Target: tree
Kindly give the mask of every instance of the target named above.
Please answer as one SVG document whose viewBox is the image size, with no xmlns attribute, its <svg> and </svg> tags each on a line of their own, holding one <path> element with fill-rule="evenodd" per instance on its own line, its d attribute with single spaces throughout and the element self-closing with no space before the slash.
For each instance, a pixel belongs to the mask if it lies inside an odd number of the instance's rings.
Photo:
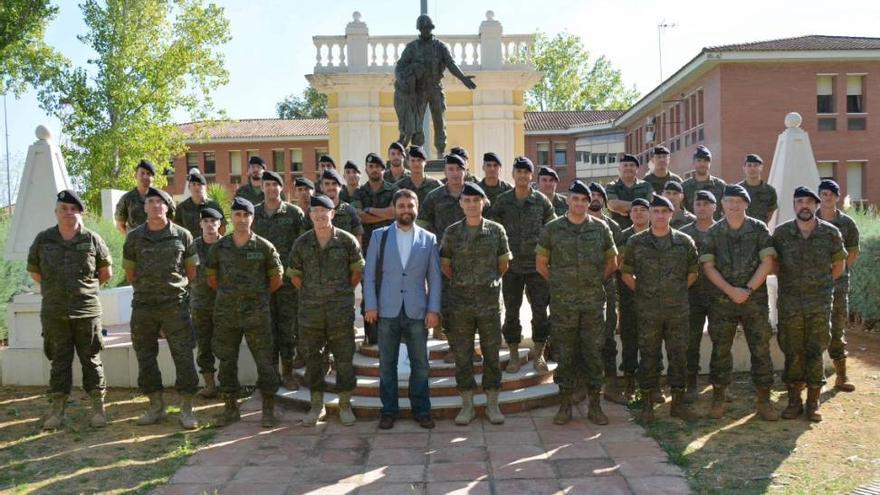
<svg viewBox="0 0 880 495">
<path fill-rule="evenodd" d="M 303 91 L 302 96 L 290 95 L 276 105 L 276 110 L 280 119 L 313 118 L 327 118 L 326 110 L 328 102 L 326 94 L 321 93 L 310 86 Z"/>
<path fill-rule="evenodd" d="M 61 69 L 67 66 L 67 60 L 44 42 L 45 29 L 49 22 L 57 15 L 58 9 L 47 0 L 3 0 L 0 4 L 0 93 L 11 93 L 17 96 L 21 94 L 27 86 L 40 87 L 57 75 Z"/>
<path fill-rule="evenodd" d="M 634 103 L 639 95 L 635 87 L 625 88 L 620 70 L 614 68 L 609 60 L 603 56 L 593 61 L 578 36 L 568 33 L 559 33 L 552 39 L 540 32 L 536 38 L 532 60 L 538 70 L 544 73 L 544 78 L 526 94 L 526 108 L 530 111 L 581 110 L 605 110 L 626 109 Z"/>
<path fill-rule="evenodd" d="M 229 81 L 220 46 L 229 40 L 229 23 L 222 8 L 202 0 L 85 0 L 81 6 L 88 33 L 77 38 L 96 53 L 87 66 L 65 71 L 40 100 L 45 110 L 59 118 L 69 137 L 69 143 L 62 148 L 71 173 L 85 185 L 85 200 L 93 207 L 98 206 L 101 188 L 129 189 L 134 186 L 134 169 L 141 159 L 149 159 L 164 171 L 171 160 L 185 151 L 184 138 L 173 117 L 184 111 L 194 121 L 207 121 L 216 113 L 211 95 L 213 89 Z M 165 185 L 164 175 L 159 173 L 157 184 Z"/>
</svg>

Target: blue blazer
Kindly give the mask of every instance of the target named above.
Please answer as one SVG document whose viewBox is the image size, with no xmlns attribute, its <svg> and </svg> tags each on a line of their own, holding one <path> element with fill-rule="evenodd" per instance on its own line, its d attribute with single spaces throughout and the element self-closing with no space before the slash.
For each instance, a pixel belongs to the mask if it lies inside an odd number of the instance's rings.
<svg viewBox="0 0 880 495">
<path fill-rule="evenodd" d="M 363 294 L 366 310 L 378 310 L 381 318 L 394 318 L 398 316 L 403 305 L 407 317 L 414 319 L 423 319 L 427 312 L 440 312 L 441 306 L 442 278 L 439 257 L 439 247 L 435 235 L 414 224 L 414 242 L 405 268 L 402 264 L 396 241 L 397 223 L 373 231 L 368 250 L 363 282 Z M 383 263 L 381 293 L 377 299 L 375 285 L 381 237 L 388 230 Z"/>
</svg>

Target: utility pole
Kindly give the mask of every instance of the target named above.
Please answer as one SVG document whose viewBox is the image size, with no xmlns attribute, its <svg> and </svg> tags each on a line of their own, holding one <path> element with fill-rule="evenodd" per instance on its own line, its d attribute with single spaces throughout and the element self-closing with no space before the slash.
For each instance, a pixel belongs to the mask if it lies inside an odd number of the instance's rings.
<svg viewBox="0 0 880 495">
<path fill-rule="evenodd" d="M 664 78 L 663 75 L 662 52 L 662 34 L 665 29 L 677 27 L 677 23 L 667 23 L 664 18 L 658 25 L 658 54 L 660 78 L 660 83 L 662 84 Z"/>
<path fill-rule="evenodd" d="M 12 203 L 11 192 L 11 181 L 10 164 L 9 141 L 8 121 L 7 114 L 7 96 L 5 92 L 3 96 L 4 104 L 4 123 L 5 145 L 5 149 L 7 185 L 7 206 L 11 208 Z"/>
</svg>

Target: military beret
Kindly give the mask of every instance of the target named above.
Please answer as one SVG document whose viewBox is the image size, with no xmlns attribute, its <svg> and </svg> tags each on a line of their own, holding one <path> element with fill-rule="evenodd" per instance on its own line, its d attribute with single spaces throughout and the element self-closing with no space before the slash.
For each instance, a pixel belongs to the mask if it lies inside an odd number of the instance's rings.
<svg viewBox="0 0 880 495">
<path fill-rule="evenodd" d="M 529 171 L 534 172 L 534 166 L 532 161 L 528 157 L 524 156 L 519 156 L 514 159 L 513 166 L 514 169 L 524 169 Z"/>
<path fill-rule="evenodd" d="M 310 207 L 323 207 L 332 210 L 335 208 L 333 201 L 328 197 L 322 194 L 318 194 L 310 197 Z"/>
<path fill-rule="evenodd" d="M 327 169 L 323 171 L 321 176 L 321 180 L 332 180 L 336 182 L 341 186 L 344 184 L 343 179 L 335 169 Z"/>
<path fill-rule="evenodd" d="M 694 153 L 693 159 L 703 159 L 711 161 L 712 157 L 711 151 L 703 145 L 698 145 Z"/>
<path fill-rule="evenodd" d="M 457 155 L 467 160 L 469 159 L 469 155 L 465 148 L 459 147 L 454 147 L 450 149 L 450 153 L 453 154 Z"/>
<path fill-rule="evenodd" d="M 596 192 L 601 194 L 607 203 L 607 194 L 605 188 L 600 184 L 596 182 L 591 182 L 588 186 L 589 189 L 591 193 Z"/>
<path fill-rule="evenodd" d="M 204 208 L 200 210 L 200 218 L 203 219 L 209 218 L 212 219 L 222 220 L 223 214 L 217 210 L 213 208 L 207 207 L 209 208 Z"/>
<path fill-rule="evenodd" d="M 205 177 L 201 174 L 197 172 L 193 172 L 188 175 L 187 179 L 189 183 L 196 183 L 204 185 L 207 185 L 207 181 Z"/>
<path fill-rule="evenodd" d="M 820 192 L 823 190 L 828 190 L 834 193 L 835 195 L 840 196 L 840 188 L 837 182 L 833 180 L 829 179 L 824 179 L 819 182 L 818 191 Z"/>
<path fill-rule="evenodd" d="M 811 189 L 808 187 L 802 186 L 798 186 L 794 191 L 793 198 L 808 197 L 813 198 L 817 203 L 821 201 L 820 197 Z"/>
<path fill-rule="evenodd" d="M 655 146 L 653 150 L 653 155 L 670 155 L 670 151 L 667 147 L 660 145 L 662 146 Z"/>
<path fill-rule="evenodd" d="M 239 196 L 234 198 L 231 207 L 231 211 L 245 211 L 253 215 L 254 213 L 254 206 L 252 202 L 245 198 Z"/>
<path fill-rule="evenodd" d="M 483 154 L 483 161 L 486 162 L 494 162 L 499 164 L 500 165 L 502 163 L 500 158 L 499 157 L 495 152 L 488 152 Z"/>
<path fill-rule="evenodd" d="M 487 197 L 485 192 L 478 184 L 471 182 L 465 182 L 463 189 L 461 194 L 467 196 L 480 196 L 485 198 Z"/>
<path fill-rule="evenodd" d="M 353 162 L 349 160 L 344 164 L 344 169 L 349 169 L 354 170 L 358 173 L 361 173 L 361 171 L 357 165 Z"/>
<path fill-rule="evenodd" d="M 450 153 L 445 156 L 445 164 L 455 164 L 463 169 L 466 167 L 464 159 L 460 156 L 455 154 Z"/>
<path fill-rule="evenodd" d="M 264 168 L 266 168 L 266 161 L 259 156 L 255 155 L 251 157 L 250 156 L 249 162 L 248 160 L 249 165 L 258 165 Z"/>
<path fill-rule="evenodd" d="M 282 176 L 276 172 L 268 170 L 264 170 L 262 174 L 262 181 L 273 181 L 277 183 L 283 187 L 284 183 Z"/>
<path fill-rule="evenodd" d="M 621 163 L 627 163 L 625 162 L 635 163 L 637 167 L 640 166 L 640 162 L 638 158 L 634 155 L 625 153 L 626 154 L 623 154 L 620 160 Z"/>
<path fill-rule="evenodd" d="M 145 159 L 141 159 L 136 168 L 141 168 L 147 171 L 153 175 L 156 175 L 156 169 L 154 165 L 151 161 Z"/>
<path fill-rule="evenodd" d="M 574 179 L 571 183 L 568 189 L 568 191 L 574 194 L 580 194 L 590 197 L 591 192 L 587 185 L 583 183 L 584 182 L 578 179 Z"/>
<path fill-rule="evenodd" d="M 76 205 L 81 212 L 85 210 L 84 204 L 81 199 L 74 191 L 70 190 L 63 190 L 57 193 L 57 202 L 59 202 Z"/>
<path fill-rule="evenodd" d="M 695 201 L 701 200 L 710 202 L 713 204 L 717 204 L 717 200 L 715 196 L 711 191 L 705 190 L 701 190 L 696 192 L 695 197 Z"/>
<path fill-rule="evenodd" d="M 145 196 L 146 198 L 153 197 L 158 197 L 162 199 L 166 204 L 169 208 L 173 207 L 173 201 L 171 197 L 168 193 L 163 190 L 152 187 L 150 187 L 147 192 Z"/>
<path fill-rule="evenodd" d="M 315 184 L 309 179 L 301 176 L 296 178 L 294 184 L 295 187 L 307 187 L 313 190 L 315 189 Z"/>
<path fill-rule="evenodd" d="M 538 177 L 542 176 L 546 176 L 551 177 L 558 182 L 559 181 L 559 177 L 556 171 L 552 168 L 548 166 L 541 166 L 538 173 Z"/>
<path fill-rule="evenodd" d="M 682 184 L 675 180 L 668 180 L 665 184 L 662 191 L 673 191 L 683 193 L 683 189 Z"/>
<path fill-rule="evenodd" d="M 412 146 L 409 151 L 409 156 L 423 159 L 427 159 L 427 157 L 424 148 L 420 146 Z"/>
<path fill-rule="evenodd" d="M 637 207 L 643 207 L 647 209 L 650 207 L 650 203 L 646 200 L 643 198 L 637 198 L 631 201 L 631 208 Z"/>
<path fill-rule="evenodd" d="M 367 154 L 365 161 L 366 164 L 374 164 L 381 165 L 385 169 L 385 161 L 377 154 L 372 152 Z"/>
<path fill-rule="evenodd" d="M 396 142 L 393 142 L 389 145 L 388 150 L 394 149 L 398 150 L 403 155 L 406 151 L 403 145 L 399 142 L 395 141 Z"/>
<path fill-rule="evenodd" d="M 724 187 L 723 193 L 723 197 L 740 197 L 748 203 L 750 203 L 751 199 L 749 194 L 744 187 L 738 184 L 729 184 Z"/>
<path fill-rule="evenodd" d="M 751 153 L 746 155 L 745 160 L 746 163 L 754 163 L 763 164 L 763 160 L 760 156 L 756 154 Z"/>
<path fill-rule="evenodd" d="M 323 155 L 318 159 L 319 163 L 328 163 L 332 164 L 335 169 L 336 166 L 334 159 L 328 155 Z"/>
<path fill-rule="evenodd" d="M 662 196 L 658 195 L 654 195 L 652 200 L 650 204 L 651 207 L 665 207 L 671 210 L 674 209 L 672 204 L 670 200 Z"/>
</svg>

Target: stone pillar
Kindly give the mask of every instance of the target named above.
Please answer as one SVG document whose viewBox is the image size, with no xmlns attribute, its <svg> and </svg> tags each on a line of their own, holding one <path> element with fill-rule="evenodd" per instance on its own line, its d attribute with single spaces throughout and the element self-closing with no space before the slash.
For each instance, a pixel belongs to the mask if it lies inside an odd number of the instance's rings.
<svg viewBox="0 0 880 495">
<path fill-rule="evenodd" d="M 353 20 L 347 24 L 345 32 L 347 52 L 348 71 L 353 72 L 361 72 L 366 71 L 368 64 L 368 48 L 369 30 L 367 24 L 361 21 L 362 16 L 360 12 L 356 11 L 352 14 Z"/>
<path fill-rule="evenodd" d="M 779 207 L 773 218 L 768 223 L 771 231 L 778 225 L 794 218 L 795 214 L 793 209 L 792 196 L 796 187 L 805 185 L 812 188 L 816 188 L 820 180 L 809 136 L 800 126 L 802 122 L 802 116 L 794 111 L 785 116 L 785 129 L 778 138 L 768 179 L 768 183 L 776 189 L 778 196 Z"/>
<path fill-rule="evenodd" d="M 486 12 L 486 18 L 481 24 L 479 28 L 480 44 L 480 62 L 484 70 L 497 70 L 501 69 L 503 59 L 502 52 L 502 34 L 503 30 L 500 22 L 494 19 L 494 12 L 490 10 Z"/>
</svg>

